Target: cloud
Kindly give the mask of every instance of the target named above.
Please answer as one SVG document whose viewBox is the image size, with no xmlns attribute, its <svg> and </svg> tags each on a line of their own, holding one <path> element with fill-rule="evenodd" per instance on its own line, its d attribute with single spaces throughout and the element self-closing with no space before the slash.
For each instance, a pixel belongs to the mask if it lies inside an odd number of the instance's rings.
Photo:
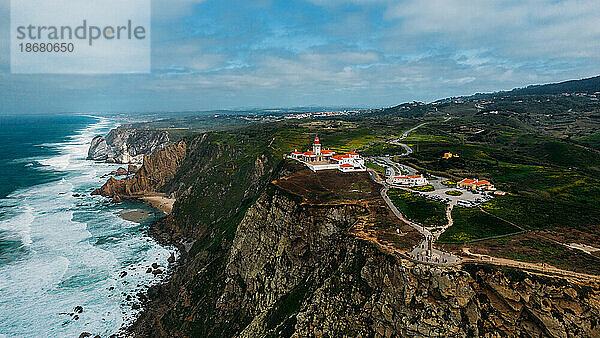
<svg viewBox="0 0 600 338">
<path fill-rule="evenodd" d="M 179 18 L 192 15 L 194 10 L 195 5 L 199 4 L 204 2 L 204 0 L 151 0 L 153 19 L 157 21 L 161 22 L 178 19 Z"/>
<path fill-rule="evenodd" d="M 439 0 L 423 1 L 411 0 L 388 7 L 384 15 L 385 20 L 396 23 L 394 29 L 401 31 L 404 36 L 412 38 L 427 38 L 437 43 L 456 46 L 460 48 L 479 48 L 485 46 L 499 50 L 504 56 L 531 57 L 568 57 L 597 56 L 600 51 L 600 28 L 597 24 L 600 2 L 593 0 L 558 1 L 550 0 L 516 1 L 512 0 L 506 1 L 482 0 L 468 2 L 457 0 Z"/>
<path fill-rule="evenodd" d="M 413 100 L 432 100 L 444 97 L 505 89 L 531 84 L 597 75 L 600 56 L 600 26 L 596 24 L 599 2 L 595 0 L 560 1 L 556 0 L 507 1 L 411 0 L 311 0 L 307 2 L 216 0 L 153 0 L 152 55 L 154 73 L 146 75 L 86 76 L 13 76 L 0 72 L 0 110 L 195 110 L 249 106 L 347 105 L 366 106 L 385 106 Z M 0 0 L 0 20 L 2 16 L 2 5 L 8 0 Z"/>
</svg>

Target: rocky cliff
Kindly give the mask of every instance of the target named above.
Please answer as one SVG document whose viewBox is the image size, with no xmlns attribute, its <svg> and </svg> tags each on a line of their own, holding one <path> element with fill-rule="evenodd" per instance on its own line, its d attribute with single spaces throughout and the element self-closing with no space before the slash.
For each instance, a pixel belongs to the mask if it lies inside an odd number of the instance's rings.
<svg viewBox="0 0 600 338">
<path fill-rule="evenodd" d="M 188 255 L 167 284 L 151 289 L 147 309 L 131 329 L 133 336 L 240 336 L 245 337 L 268 336 L 381 336 L 446 336 L 450 337 L 507 336 L 595 337 L 600 335 L 600 291 L 598 286 L 584 286 L 509 270 L 499 271 L 492 268 L 475 266 L 444 268 L 414 263 L 400 257 L 382 252 L 376 245 L 353 236 L 348 230 L 364 211 L 357 203 L 308 203 L 300 197 L 270 184 L 256 201 L 238 217 L 226 220 L 233 232 L 215 230 L 216 225 L 205 225 Z M 261 166 L 253 165 L 253 173 Z"/>
<path fill-rule="evenodd" d="M 149 156 L 144 157 L 143 165 L 138 169 L 133 177 L 118 180 L 111 176 L 102 187 L 95 190 L 91 195 L 99 195 L 119 200 L 123 198 L 127 198 L 138 197 L 154 193 L 161 192 L 164 185 L 172 179 L 186 157 L 186 144 L 183 140 L 175 144 L 168 146 Z"/>
<path fill-rule="evenodd" d="M 167 146 L 170 142 L 168 132 L 164 131 L 139 129 L 135 128 L 120 127 L 110 131 L 106 137 L 100 136 L 95 136 L 90 145 L 87 158 L 91 160 L 112 162 L 117 163 L 142 163 L 144 156 L 151 155 Z"/>
</svg>

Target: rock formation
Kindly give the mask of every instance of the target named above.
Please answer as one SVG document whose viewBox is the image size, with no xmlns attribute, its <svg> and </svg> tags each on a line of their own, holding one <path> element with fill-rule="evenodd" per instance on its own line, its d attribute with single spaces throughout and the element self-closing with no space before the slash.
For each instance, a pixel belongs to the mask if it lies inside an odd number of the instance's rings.
<svg viewBox="0 0 600 338">
<path fill-rule="evenodd" d="M 96 136 L 92 141 L 88 153 L 88 160 L 103 161 L 114 163 L 121 163 L 125 164 L 132 163 L 142 163 L 144 156 L 153 154 L 170 143 L 168 132 L 164 131 L 148 130 L 134 128 L 120 127 L 110 131 L 106 137 L 100 136 Z"/>
<path fill-rule="evenodd" d="M 150 156 L 146 156 L 144 160 L 144 164 L 138 169 L 133 177 L 120 180 L 110 177 L 102 187 L 95 190 L 91 195 L 99 195 L 119 200 L 126 198 L 132 198 L 154 193 L 159 192 L 166 182 L 173 178 L 177 170 L 181 165 L 186 156 L 186 144 L 183 140 L 178 143 L 167 147 Z"/>
<path fill-rule="evenodd" d="M 92 140 L 88 153 L 87 159 L 97 161 L 106 161 L 110 158 L 114 158 L 114 154 L 112 150 L 108 145 L 105 138 L 102 136 L 95 136 Z"/>
</svg>

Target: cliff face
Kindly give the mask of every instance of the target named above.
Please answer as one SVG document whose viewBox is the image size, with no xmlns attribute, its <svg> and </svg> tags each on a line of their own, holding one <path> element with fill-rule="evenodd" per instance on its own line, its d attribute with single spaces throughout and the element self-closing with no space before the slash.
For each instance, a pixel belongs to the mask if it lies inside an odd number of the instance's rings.
<svg viewBox="0 0 600 338">
<path fill-rule="evenodd" d="M 106 138 L 102 136 L 96 136 L 92 141 L 88 153 L 88 159 L 92 160 L 119 163 L 142 163 L 144 156 L 151 155 L 167 146 L 170 142 L 168 133 L 164 131 L 137 129 L 133 128 L 120 127 L 110 131 Z"/>
<path fill-rule="evenodd" d="M 513 336 L 592 337 L 600 335 L 600 292 L 597 287 L 581 286 L 555 279 L 543 278 L 512 271 L 504 272 L 481 267 L 441 268 L 414 263 L 382 252 L 372 244 L 354 237 L 347 231 L 363 211 L 360 206 L 351 204 L 307 204 L 296 196 L 271 185 L 237 222 L 234 237 L 211 235 L 199 238 L 190 252 L 190 259 L 181 266 L 166 285 L 151 289 L 148 309 L 131 329 L 135 336 L 298 336 L 398 336 L 433 335 L 457 337 L 488 336 Z"/>
<path fill-rule="evenodd" d="M 167 147 L 150 156 L 145 156 L 143 165 L 139 169 L 133 177 L 120 180 L 111 177 L 102 187 L 95 190 L 92 195 L 100 195 L 116 199 L 141 196 L 152 193 L 160 192 L 163 186 L 174 177 L 176 172 L 183 162 L 186 156 L 186 144 L 183 140 L 178 143 Z"/>
</svg>

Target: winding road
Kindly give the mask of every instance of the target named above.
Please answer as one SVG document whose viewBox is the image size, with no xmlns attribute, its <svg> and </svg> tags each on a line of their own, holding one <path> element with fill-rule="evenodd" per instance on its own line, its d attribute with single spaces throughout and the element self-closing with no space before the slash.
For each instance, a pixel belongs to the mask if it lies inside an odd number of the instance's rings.
<svg viewBox="0 0 600 338">
<path fill-rule="evenodd" d="M 421 127 L 426 124 L 428 122 L 424 122 L 403 133 L 401 137 L 395 140 L 390 141 L 389 143 L 395 145 L 401 146 L 405 149 L 405 153 L 398 155 L 401 156 L 406 156 L 412 153 L 413 153 L 413 151 L 411 147 L 405 144 L 400 142 L 400 140 L 404 140 L 411 132 Z"/>
<path fill-rule="evenodd" d="M 392 185 L 378 179 L 377 174 L 369 170 L 370 175 L 373 180 L 383 186 L 380 192 L 382 197 L 394 215 L 403 222 L 409 225 L 422 234 L 426 238 L 418 246 L 413 249 L 409 255 L 412 259 L 427 263 L 440 264 L 456 264 L 462 262 L 459 256 L 433 248 L 433 242 L 437 237 L 424 227 L 406 218 L 397 208 L 393 203 L 387 194 Z M 417 129 L 426 124 L 426 122 L 418 125 L 403 133 L 401 137 L 389 143 L 401 146 L 405 149 L 405 153 L 399 156 L 406 156 L 414 152 L 412 148 L 406 144 L 399 142 L 407 137 L 409 133 Z M 382 159 L 385 163 L 394 173 L 401 172 L 400 165 L 392 161 L 388 156 Z M 452 220 L 450 217 L 448 226 L 452 224 Z"/>
<path fill-rule="evenodd" d="M 397 208 L 392 202 L 387 193 L 392 186 L 385 182 L 380 180 L 377 175 L 373 170 L 369 169 L 369 174 L 373 180 L 383 186 L 380 192 L 383 199 L 395 216 L 403 222 L 409 225 L 421 233 L 426 238 L 418 246 L 413 249 L 409 255 L 414 260 L 427 263 L 442 265 L 466 263 L 477 264 L 489 264 L 524 269 L 537 274 L 548 276 L 559 276 L 568 279 L 600 283 L 600 276 L 581 273 L 562 269 L 546 264 L 537 264 L 524 262 L 478 254 L 470 252 L 468 248 L 463 248 L 463 253 L 469 258 L 462 258 L 456 255 L 433 248 L 433 243 L 442 232 L 453 224 L 453 220 L 451 214 L 454 203 L 450 203 L 446 209 L 446 213 L 448 220 L 448 224 L 434 234 L 424 227 L 406 218 Z M 425 122 L 403 133 L 401 137 L 389 143 L 401 146 L 407 151 L 399 156 L 407 156 L 414 151 L 407 145 L 399 141 L 407 137 L 409 133 L 426 124 Z M 402 171 L 401 166 L 406 172 L 406 168 L 393 161 L 388 156 L 381 159 L 394 173 Z"/>
</svg>

